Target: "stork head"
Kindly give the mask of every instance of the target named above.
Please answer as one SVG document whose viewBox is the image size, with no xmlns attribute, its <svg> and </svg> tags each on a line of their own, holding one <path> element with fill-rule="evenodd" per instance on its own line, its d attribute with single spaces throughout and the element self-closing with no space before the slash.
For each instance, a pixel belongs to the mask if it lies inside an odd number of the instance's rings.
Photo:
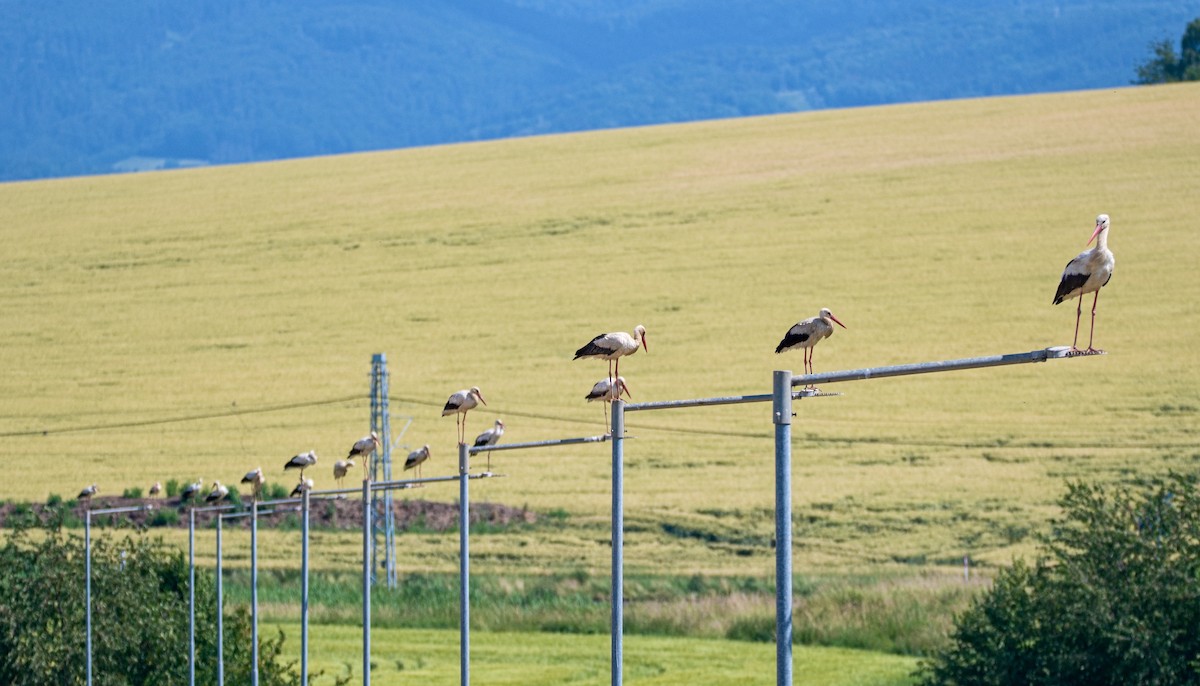
<svg viewBox="0 0 1200 686">
<path fill-rule="evenodd" d="M 501 430 L 505 428 L 505 426 L 504 422 L 500 419 L 496 419 L 495 422 L 495 427 Z"/>
<path fill-rule="evenodd" d="M 640 341 L 643 348 L 648 353 L 646 330 L 643 325 L 640 324 L 635 327 L 634 332 L 635 340 Z"/>
<path fill-rule="evenodd" d="M 471 387 L 469 390 L 470 394 L 474 396 L 481 402 L 485 405 L 487 404 L 483 397 L 479 388 L 477 387 Z"/>
<path fill-rule="evenodd" d="M 1096 217 L 1095 229 L 1087 244 L 1090 245 L 1092 241 L 1096 239 L 1101 233 L 1109 228 L 1109 216 L 1106 214 L 1101 214 Z"/>
<path fill-rule="evenodd" d="M 632 397 L 631 393 L 624 378 L 622 377 L 617 377 L 616 382 L 618 388 L 618 392 L 616 395 L 618 398 L 623 394 L 627 396 Z"/>
<path fill-rule="evenodd" d="M 834 322 L 843 328 L 847 327 L 839 321 L 828 308 L 822 308 L 819 313 L 819 316 L 824 319 L 828 319 Z"/>
</svg>

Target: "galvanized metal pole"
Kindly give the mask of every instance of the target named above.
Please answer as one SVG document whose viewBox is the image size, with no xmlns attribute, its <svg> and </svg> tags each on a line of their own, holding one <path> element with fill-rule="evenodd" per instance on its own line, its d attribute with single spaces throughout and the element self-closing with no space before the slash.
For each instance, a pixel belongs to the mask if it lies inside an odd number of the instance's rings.
<svg viewBox="0 0 1200 686">
<path fill-rule="evenodd" d="M 625 403 L 618 399 L 612 403 L 612 483 L 611 544 L 612 548 L 611 579 L 612 592 L 611 609 L 611 686 L 620 686 L 623 682 L 623 448 L 625 429 Z"/>
<path fill-rule="evenodd" d="M 470 682 L 469 670 L 470 648 L 469 602 L 469 449 L 466 443 L 459 443 L 460 497 L 460 685 L 467 686 Z"/>
<path fill-rule="evenodd" d="M 224 686 L 223 628 L 223 581 L 222 558 L 222 517 L 218 511 L 216 519 L 216 589 L 217 611 L 216 622 L 217 644 L 217 686 Z"/>
<path fill-rule="evenodd" d="M 371 605 L 372 535 L 373 530 L 372 517 L 371 479 L 364 479 L 362 495 L 363 501 L 363 598 L 362 603 L 363 621 L 363 686 L 369 686 L 371 677 Z"/>
<path fill-rule="evenodd" d="M 776 636 L 777 686 L 791 686 L 793 674 L 792 642 L 793 636 L 792 515 L 791 474 L 792 375 L 790 371 L 775 371 L 773 391 L 773 421 L 775 425 L 775 487 L 776 591 Z"/>
<path fill-rule="evenodd" d="M 189 509 L 189 650 L 188 654 L 189 674 L 189 686 L 195 686 L 195 507 Z"/>
<path fill-rule="evenodd" d="M 86 611 L 86 686 L 92 686 L 93 665 L 92 660 L 92 606 L 91 583 L 91 511 L 87 510 L 85 517 L 85 545 Z"/>
<path fill-rule="evenodd" d="M 309 515 L 310 495 L 307 489 L 302 492 L 302 565 L 301 634 L 301 666 L 300 683 L 305 685 L 309 684 L 308 673 L 309 604 Z"/>
<path fill-rule="evenodd" d="M 257 499 L 253 499 L 251 506 L 251 549 L 250 553 L 251 565 L 251 613 L 252 617 L 251 677 L 251 686 L 258 686 L 259 681 L 258 598 L 258 543 L 257 539 L 258 505 Z"/>
</svg>

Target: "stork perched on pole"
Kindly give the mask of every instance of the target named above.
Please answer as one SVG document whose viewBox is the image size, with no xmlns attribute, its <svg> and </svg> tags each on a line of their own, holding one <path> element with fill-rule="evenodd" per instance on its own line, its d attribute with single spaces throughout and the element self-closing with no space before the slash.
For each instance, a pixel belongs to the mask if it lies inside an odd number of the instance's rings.
<svg viewBox="0 0 1200 686">
<path fill-rule="evenodd" d="M 260 499 L 261 490 L 265 482 L 265 476 L 261 467 L 260 466 L 248 473 L 241 479 L 241 483 L 248 483 L 251 487 L 252 499 L 256 500 Z"/>
<path fill-rule="evenodd" d="M 477 436 L 474 443 L 474 447 L 483 447 L 495 445 L 503 435 L 505 430 L 505 425 L 501 419 L 496 419 L 493 427 L 483 432 Z M 488 457 L 488 471 L 490 471 L 490 458 L 491 454 L 489 450 Z"/>
<path fill-rule="evenodd" d="M 314 451 L 311 450 L 305 453 L 301 453 L 294 456 L 284 465 L 284 470 L 295 469 L 300 469 L 300 479 L 304 480 L 304 470 L 315 465 L 318 461 L 318 457 Z"/>
<path fill-rule="evenodd" d="M 456 414 L 456 424 L 458 428 L 458 440 L 460 444 L 465 443 L 465 415 L 471 409 L 477 407 L 479 403 L 487 404 L 483 397 L 479 388 L 474 386 L 468 389 L 457 391 L 449 397 L 443 409 L 442 416 Z"/>
<path fill-rule="evenodd" d="M 423 447 L 410 453 L 405 460 L 404 469 L 406 471 L 410 469 L 417 468 L 417 473 L 419 479 L 420 477 L 420 465 L 429 459 L 430 455 L 430 449 L 429 445 L 424 445 Z"/>
<path fill-rule="evenodd" d="M 364 479 L 367 478 L 370 467 L 370 456 L 381 448 L 381 442 L 379 436 L 374 430 L 369 435 L 359 439 L 353 444 L 345 460 L 349 461 L 350 466 L 354 466 L 354 460 L 361 459 L 364 466 Z M 335 463 L 335 472 L 337 467 Z"/>
<path fill-rule="evenodd" d="M 573 359 L 590 358 L 608 360 L 609 364 L 608 378 L 611 382 L 614 377 L 614 360 L 616 364 L 615 376 L 619 376 L 619 359 L 624 356 L 633 355 L 641 346 L 648 354 L 648 348 L 645 327 L 640 324 L 635 327 L 633 335 L 623 332 L 616 332 L 601 334 L 595 337 L 588 343 L 577 350 Z"/>
<path fill-rule="evenodd" d="M 339 460 L 334 463 L 333 468 L 333 475 L 335 480 L 339 487 L 343 486 L 343 481 L 348 472 L 349 469 L 355 466 L 355 460 Z"/>
<path fill-rule="evenodd" d="M 608 406 L 623 395 L 631 397 L 631 393 L 623 377 L 618 376 L 615 381 L 608 379 L 602 379 L 595 384 L 585 398 L 588 403 L 598 400 L 602 401 L 604 409 L 606 433 L 611 432 L 611 426 L 608 419 Z"/>
<path fill-rule="evenodd" d="M 93 483 L 81 490 L 77 497 L 77 500 L 84 501 L 89 501 L 98 491 L 97 485 Z"/>
<path fill-rule="evenodd" d="M 803 320 L 792 326 L 778 345 L 775 351 L 777 354 L 785 351 L 801 348 L 804 352 L 804 374 L 813 374 L 812 360 L 813 349 L 819 341 L 832 335 L 834 331 L 833 324 L 846 328 L 833 314 L 828 308 L 822 308 L 817 316 Z"/>
<path fill-rule="evenodd" d="M 1094 329 L 1099 291 L 1111 278 L 1115 264 L 1115 258 L 1107 246 L 1107 235 L 1110 225 L 1110 217 L 1106 214 L 1099 214 L 1096 219 L 1095 227 L 1088 244 L 1095 240 L 1096 244 L 1090 249 L 1080 253 L 1066 265 L 1052 303 L 1056 305 L 1068 299 L 1078 298 L 1075 332 L 1070 354 L 1096 354 L 1104 352 L 1093 347 Z M 1080 351 L 1077 346 L 1082 307 L 1083 295 L 1094 292 L 1091 326 L 1087 351 Z"/>
<path fill-rule="evenodd" d="M 185 485 L 183 489 L 180 493 L 180 503 L 195 499 L 200 493 L 203 488 L 203 478 L 198 478 L 195 482 Z"/>
<path fill-rule="evenodd" d="M 205 498 L 205 503 L 217 503 L 226 498 L 229 493 L 229 488 L 218 481 L 214 481 L 213 484 L 212 489 Z"/>
</svg>

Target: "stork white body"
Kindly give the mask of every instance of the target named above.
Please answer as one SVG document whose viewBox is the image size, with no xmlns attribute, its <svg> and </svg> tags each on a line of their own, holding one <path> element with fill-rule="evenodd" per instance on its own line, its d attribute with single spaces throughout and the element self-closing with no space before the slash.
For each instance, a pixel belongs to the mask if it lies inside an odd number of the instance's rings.
<svg viewBox="0 0 1200 686">
<path fill-rule="evenodd" d="M 301 479 L 291 492 L 289 497 L 295 498 L 301 496 L 306 491 L 311 491 L 314 487 L 314 481 L 310 478 L 306 479 L 302 478 Z"/>
<path fill-rule="evenodd" d="M 216 503 L 222 500 L 228 496 L 229 491 L 228 487 L 222 484 L 218 481 L 214 481 L 212 489 L 205 498 L 205 502 L 210 503 Z"/>
<path fill-rule="evenodd" d="M 1056 305 L 1068 299 L 1079 298 L 1074 340 L 1070 350 L 1077 353 L 1079 322 L 1081 317 L 1083 296 L 1089 293 L 1095 293 L 1092 309 L 1091 331 L 1087 353 L 1096 353 L 1103 352 L 1093 347 L 1094 328 L 1099 291 L 1111 278 L 1115 265 L 1115 258 L 1107 246 L 1107 236 L 1111 220 L 1107 214 L 1100 214 L 1096 219 L 1095 229 L 1088 243 L 1094 239 L 1097 243 L 1093 247 L 1080 253 L 1067 264 L 1064 270 L 1052 304 Z"/>
<path fill-rule="evenodd" d="M 305 453 L 301 453 L 294 456 L 284 465 L 284 470 L 295 469 L 300 469 L 300 478 L 304 479 L 304 470 L 316 464 L 318 460 L 316 453 L 311 450 Z"/>
<path fill-rule="evenodd" d="M 635 327 L 633 335 L 623 332 L 616 332 L 601 334 L 595 337 L 588 343 L 577 350 L 573 359 L 589 358 L 609 360 L 609 380 L 614 377 L 613 361 L 617 362 L 615 375 L 619 376 L 619 358 L 637 353 L 639 346 L 648 351 L 645 327 L 640 324 Z"/>
<path fill-rule="evenodd" d="M 340 488 L 343 485 L 343 481 L 349 469 L 355 466 L 355 461 L 351 460 L 339 460 L 334 463 L 333 468 L 333 475 Z"/>
<path fill-rule="evenodd" d="M 78 500 L 89 500 L 98 492 L 98 488 L 96 484 L 92 484 L 82 489 L 77 497 Z"/>
<path fill-rule="evenodd" d="M 351 461 L 351 467 L 354 463 L 353 460 L 357 459 L 361 459 L 364 467 L 364 479 L 366 479 L 369 471 L 370 463 L 369 458 L 371 454 L 380 449 L 381 443 L 378 434 L 373 431 L 368 435 L 356 441 L 351 448 L 346 459 Z"/>
<path fill-rule="evenodd" d="M 474 444 L 475 447 L 491 446 L 496 444 L 504 434 L 505 426 L 501 419 L 496 419 L 493 427 L 483 432 L 476 437 Z"/>
<path fill-rule="evenodd" d="M 800 349 L 804 350 L 804 374 L 812 374 L 812 359 L 813 349 L 818 342 L 831 336 L 834 330 L 834 324 L 846 328 L 833 314 L 828 308 L 822 308 L 817 316 L 803 320 L 792 326 L 778 345 L 775 351 L 778 354 L 789 350 Z"/>
<path fill-rule="evenodd" d="M 180 493 L 180 502 L 182 502 L 195 499 L 199 494 L 203 488 L 203 478 L 198 478 L 195 482 L 186 485 Z"/>
<path fill-rule="evenodd" d="M 265 476 L 261 467 L 257 468 L 249 472 L 241 479 L 241 483 L 247 483 L 251 485 L 252 493 L 252 498 L 256 500 L 260 497 L 262 488 L 265 483 Z"/>
<path fill-rule="evenodd" d="M 416 468 L 418 469 L 418 479 L 420 475 L 419 466 L 430 458 L 430 449 L 429 445 L 424 445 L 423 447 L 410 453 L 405 460 L 404 469 L 405 471 Z"/>
<path fill-rule="evenodd" d="M 620 398 L 623 394 L 631 397 L 631 394 L 623 377 L 619 376 L 614 380 L 602 379 L 596 383 L 585 397 L 585 401 L 592 402 L 597 400 L 602 401 L 604 411 L 606 432 L 610 432 L 611 428 L 608 418 L 608 407 L 610 403 Z"/>
<path fill-rule="evenodd" d="M 155 482 L 149 489 L 148 496 L 152 498 L 162 493 L 162 486 L 161 482 Z"/>
<path fill-rule="evenodd" d="M 472 387 L 468 389 L 457 391 L 449 397 L 443 409 L 442 416 L 456 414 L 456 424 L 458 428 L 458 443 L 465 443 L 465 415 L 471 409 L 477 407 L 479 403 L 487 404 L 478 387 Z"/>
</svg>

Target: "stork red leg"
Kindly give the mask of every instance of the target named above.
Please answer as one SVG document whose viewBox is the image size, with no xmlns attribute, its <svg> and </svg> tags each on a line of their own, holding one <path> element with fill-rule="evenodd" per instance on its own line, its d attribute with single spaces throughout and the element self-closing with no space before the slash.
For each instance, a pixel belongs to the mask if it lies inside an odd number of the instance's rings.
<svg viewBox="0 0 1200 686">
<path fill-rule="evenodd" d="M 1096 312 L 1096 308 L 1098 300 L 1099 290 L 1096 290 L 1092 310 L 1091 328 L 1089 336 L 1089 344 L 1087 352 L 1092 353 L 1100 352 L 1093 347 L 1094 331 Z"/>
<path fill-rule="evenodd" d="M 1077 309 L 1077 318 L 1075 328 L 1075 333 L 1072 346 L 1071 347 L 1071 352 L 1079 352 L 1077 345 L 1078 334 L 1082 308 L 1082 295 L 1078 298 Z"/>
</svg>

